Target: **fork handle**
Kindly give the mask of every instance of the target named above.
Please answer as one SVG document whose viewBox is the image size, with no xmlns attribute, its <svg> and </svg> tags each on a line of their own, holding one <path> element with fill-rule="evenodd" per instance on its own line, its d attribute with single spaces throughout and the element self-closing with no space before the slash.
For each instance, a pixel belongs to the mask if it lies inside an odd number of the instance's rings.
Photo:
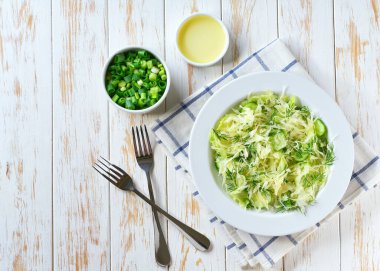
<svg viewBox="0 0 380 271">
<path fill-rule="evenodd" d="M 136 189 L 132 190 L 142 199 L 147 203 L 152 206 L 152 208 L 156 210 L 166 217 L 169 220 L 177 226 L 178 228 L 195 248 L 201 251 L 205 251 L 209 250 L 211 243 L 209 239 L 204 235 L 183 223 L 171 215 L 154 203 L 148 198 L 146 196 Z"/>
<path fill-rule="evenodd" d="M 158 218 L 157 209 L 152 206 L 152 210 L 154 218 L 154 222 L 159 236 L 158 244 L 158 248 L 156 250 L 156 261 L 159 265 L 164 266 L 169 266 L 170 264 L 171 259 L 169 249 L 162 230 L 160 222 Z M 148 182 L 148 188 L 150 197 L 150 201 L 154 204 L 155 204 L 155 202 L 153 190 L 150 175 L 149 170 L 145 170 L 146 175 Z"/>
</svg>

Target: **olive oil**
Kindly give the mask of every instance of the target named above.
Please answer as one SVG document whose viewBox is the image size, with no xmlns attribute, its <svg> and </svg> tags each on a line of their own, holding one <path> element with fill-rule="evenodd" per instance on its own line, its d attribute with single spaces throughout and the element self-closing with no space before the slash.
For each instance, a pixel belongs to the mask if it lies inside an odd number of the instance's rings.
<svg viewBox="0 0 380 271">
<path fill-rule="evenodd" d="M 189 60 L 196 63 L 208 63 L 217 59 L 224 51 L 226 44 L 226 35 L 223 28 L 219 22 L 210 16 L 204 15 L 198 15 L 190 18 L 180 27 L 177 38 L 178 47 L 182 54 Z"/>
</svg>

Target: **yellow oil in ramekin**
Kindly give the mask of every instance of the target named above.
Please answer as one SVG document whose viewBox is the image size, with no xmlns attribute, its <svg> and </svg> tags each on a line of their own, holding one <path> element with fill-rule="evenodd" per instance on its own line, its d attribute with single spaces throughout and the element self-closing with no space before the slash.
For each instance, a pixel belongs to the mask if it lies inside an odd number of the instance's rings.
<svg viewBox="0 0 380 271">
<path fill-rule="evenodd" d="M 189 60 L 195 63 L 207 63 L 212 62 L 218 58 L 219 58 L 225 49 L 227 40 L 225 32 L 221 24 L 217 20 L 210 16 L 206 15 L 199 15 L 188 18 L 188 20 L 184 22 L 178 31 L 177 40 L 178 47 L 182 54 Z"/>
</svg>

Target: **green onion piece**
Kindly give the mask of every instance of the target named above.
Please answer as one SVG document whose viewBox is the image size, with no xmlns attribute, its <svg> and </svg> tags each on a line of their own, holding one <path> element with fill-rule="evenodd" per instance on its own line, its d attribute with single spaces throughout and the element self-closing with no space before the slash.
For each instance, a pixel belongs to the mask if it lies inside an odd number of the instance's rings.
<svg viewBox="0 0 380 271">
<path fill-rule="evenodd" d="M 141 99 L 139 99 L 137 103 L 140 108 L 142 108 L 144 105 L 144 101 Z"/>
<path fill-rule="evenodd" d="M 149 104 L 151 106 L 157 102 L 157 99 L 152 99 Z"/>
<path fill-rule="evenodd" d="M 140 94 L 143 93 L 146 93 L 146 89 L 142 88 L 138 90 L 139 95 Z"/>
<path fill-rule="evenodd" d="M 151 69 L 151 71 L 152 73 L 156 74 L 160 71 L 159 70 L 158 68 L 153 66 Z"/>
<path fill-rule="evenodd" d="M 114 102 L 118 102 L 116 101 L 120 98 L 119 97 L 116 93 L 112 98 L 113 103 Z"/>
<path fill-rule="evenodd" d="M 129 100 L 126 100 L 126 108 L 129 109 L 135 109 L 135 105 Z"/>
<path fill-rule="evenodd" d="M 155 81 L 157 79 L 157 75 L 154 73 L 150 73 L 149 76 L 149 80 L 151 81 Z"/>
<path fill-rule="evenodd" d="M 118 85 L 119 81 L 120 80 L 112 80 L 110 83 L 114 86 Z"/>
<path fill-rule="evenodd" d="M 163 90 L 165 89 L 167 85 L 166 81 L 159 81 L 158 84 L 159 88 Z"/>
<path fill-rule="evenodd" d="M 124 81 L 120 81 L 118 84 L 119 88 L 125 87 L 126 86 L 126 82 Z"/>
<path fill-rule="evenodd" d="M 144 57 L 146 53 L 146 51 L 144 50 L 140 50 L 139 49 L 138 54 L 140 57 Z"/>
<path fill-rule="evenodd" d="M 164 74 L 165 75 L 161 75 L 161 80 L 166 80 L 167 78 L 168 77 Z"/>
<path fill-rule="evenodd" d="M 113 90 L 114 88 L 115 87 L 111 84 L 108 84 L 106 88 L 108 92 Z"/>
<path fill-rule="evenodd" d="M 123 106 L 124 106 L 126 102 L 126 98 L 120 98 L 117 102 L 118 105 Z"/>
<path fill-rule="evenodd" d="M 159 89 L 156 85 L 155 87 L 153 87 L 150 89 L 151 93 L 158 93 Z"/>
<path fill-rule="evenodd" d="M 132 75 L 132 80 L 135 81 L 139 80 L 140 79 L 140 75 L 137 73 L 136 73 Z"/>
<path fill-rule="evenodd" d="M 152 60 L 151 60 L 147 61 L 146 65 L 147 63 L 147 68 L 150 70 L 153 66 Z"/>
<path fill-rule="evenodd" d="M 129 68 L 131 69 L 134 68 L 134 66 L 131 62 L 127 62 L 128 69 Z"/>
<path fill-rule="evenodd" d="M 114 57 L 114 59 L 115 63 L 119 63 L 123 61 L 124 61 L 125 57 L 126 56 L 122 53 L 117 55 Z"/>
<path fill-rule="evenodd" d="M 124 79 L 126 82 L 127 83 L 131 82 L 132 80 L 132 75 L 126 75 L 128 76 L 124 77 Z"/>
</svg>

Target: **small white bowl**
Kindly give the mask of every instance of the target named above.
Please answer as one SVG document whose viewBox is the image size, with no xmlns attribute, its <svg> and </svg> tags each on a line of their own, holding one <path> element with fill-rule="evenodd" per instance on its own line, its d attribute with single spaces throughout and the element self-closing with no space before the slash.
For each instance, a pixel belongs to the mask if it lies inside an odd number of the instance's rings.
<svg viewBox="0 0 380 271">
<path fill-rule="evenodd" d="M 170 87 L 170 73 L 168 68 L 164 60 L 157 54 L 155 52 L 148 48 L 143 46 L 128 46 L 124 48 L 115 52 L 107 61 L 104 66 L 103 71 L 103 88 L 106 96 L 110 103 L 117 107 L 119 109 L 132 114 L 144 114 L 152 111 L 158 107 L 160 106 L 165 99 L 169 91 Z M 109 65 L 113 59 L 117 54 L 124 53 L 129 51 L 131 50 L 145 50 L 152 54 L 163 66 L 165 70 L 167 78 L 167 83 L 166 88 L 163 94 L 159 100 L 153 105 L 147 108 L 138 110 L 132 110 L 122 107 L 113 101 L 111 97 L 109 95 L 106 89 L 106 76 L 107 70 Z"/>
<path fill-rule="evenodd" d="M 226 27 L 221 20 L 212 15 L 205 13 L 197 12 L 199 13 L 194 13 L 187 17 L 182 21 L 177 29 L 176 36 L 176 47 L 182 58 L 188 63 L 194 66 L 203 67 L 210 66 L 216 63 L 221 60 L 227 51 L 229 46 L 229 35 L 228 31 Z M 204 63 L 200 63 L 194 62 L 188 59 L 181 51 L 178 45 L 178 37 L 180 29 L 181 29 L 185 22 L 196 16 L 208 16 L 212 18 L 219 23 L 222 28 L 225 35 L 225 46 L 223 50 L 219 56 L 214 60 L 210 62 Z"/>
</svg>

